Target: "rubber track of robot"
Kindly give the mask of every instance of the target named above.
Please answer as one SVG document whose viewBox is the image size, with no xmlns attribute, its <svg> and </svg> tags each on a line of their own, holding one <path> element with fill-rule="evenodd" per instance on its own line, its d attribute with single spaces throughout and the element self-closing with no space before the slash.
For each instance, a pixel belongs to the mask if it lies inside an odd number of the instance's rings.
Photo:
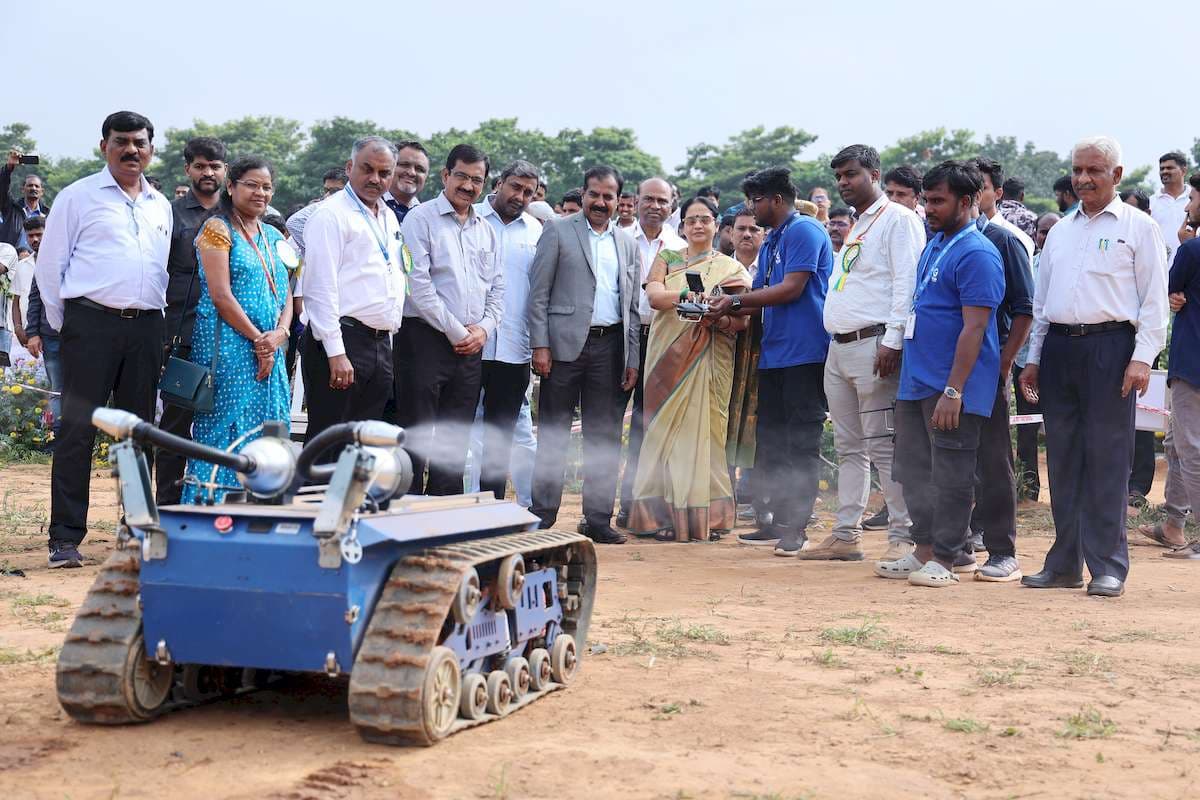
<svg viewBox="0 0 1200 800">
<path fill-rule="evenodd" d="M 124 549 L 116 550 L 102 566 L 66 637 L 57 664 L 57 689 L 60 703 L 72 718 L 85 722 L 112 724 L 140 722 L 143 718 L 135 713 L 124 689 L 123 672 L 129 650 L 141 627 L 141 613 L 138 605 L 140 554 L 136 541 Z"/>
<path fill-rule="evenodd" d="M 549 530 L 506 535 L 434 548 L 404 558 L 394 567 L 374 611 L 352 672 L 349 690 L 349 716 L 367 741 L 397 745 L 433 745 L 423 726 L 421 689 L 429 654 L 436 644 L 465 570 L 519 552 L 528 561 L 539 552 L 572 546 L 573 556 L 568 566 L 567 591 L 576 598 L 571 609 L 564 605 L 564 629 L 575 637 L 582 652 L 590 618 L 595 582 L 595 560 L 592 542 L 580 534 Z M 467 726 L 458 725 L 452 733 Z"/>
</svg>

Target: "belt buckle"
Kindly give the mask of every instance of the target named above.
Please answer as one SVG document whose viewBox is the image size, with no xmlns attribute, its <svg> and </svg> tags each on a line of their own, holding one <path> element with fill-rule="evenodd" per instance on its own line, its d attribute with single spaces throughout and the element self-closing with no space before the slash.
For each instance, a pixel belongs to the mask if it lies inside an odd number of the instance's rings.
<svg viewBox="0 0 1200 800">
<path fill-rule="evenodd" d="M 123 319 L 133 319 L 138 317 L 139 313 L 138 309 L 131 309 L 128 308 L 119 310 L 119 317 Z"/>
</svg>

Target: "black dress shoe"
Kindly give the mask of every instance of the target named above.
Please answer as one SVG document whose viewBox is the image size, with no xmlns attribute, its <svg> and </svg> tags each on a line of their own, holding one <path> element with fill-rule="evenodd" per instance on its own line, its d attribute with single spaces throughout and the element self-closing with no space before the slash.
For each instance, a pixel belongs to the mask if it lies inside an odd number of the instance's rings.
<svg viewBox="0 0 1200 800">
<path fill-rule="evenodd" d="M 598 544 L 623 544 L 627 541 L 627 537 L 608 526 L 600 528 L 589 525 L 585 520 L 581 520 L 577 529 L 579 533 L 587 536 Z"/>
<path fill-rule="evenodd" d="M 615 519 L 616 527 L 625 529 L 629 529 L 629 518 L 630 516 L 628 511 L 622 510 L 617 515 Z"/>
<path fill-rule="evenodd" d="M 1112 576 L 1100 576 L 1093 579 L 1087 586 L 1087 594 L 1090 596 L 1113 597 L 1120 597 L 1124 591 L 1124 582 Z"/>
<path fill-rule="evenodd" d="M 1044 569 L 1032 575 L 1026 575 L 1021 580 L 1022 585 L 1037 589 L 1058 588 L 1081 588 L 1084 584 L 1082 576 L 1074 576 L 1056 573 L 1048 569 Z"/>
</svg>

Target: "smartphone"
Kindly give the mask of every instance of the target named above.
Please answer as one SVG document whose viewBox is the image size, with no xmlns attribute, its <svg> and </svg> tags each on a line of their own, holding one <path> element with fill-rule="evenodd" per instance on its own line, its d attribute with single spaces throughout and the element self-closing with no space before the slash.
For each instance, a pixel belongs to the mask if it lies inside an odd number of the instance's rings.
<svg viewBox="0 0 1200 800">
<path fill-rule="evenodd" d="M 689 291 L 694 293 L 703 294 L 705 290 L 701 274 L 696 270 L 688 270 L 685 275 Z"/>
<path fill-rule="evenodd" d="M 24 154 L 19 157 L 19 163 L 26 165 L 36 165 L 40 164 L 40 158 L 38 154 Z"/>
</svg>

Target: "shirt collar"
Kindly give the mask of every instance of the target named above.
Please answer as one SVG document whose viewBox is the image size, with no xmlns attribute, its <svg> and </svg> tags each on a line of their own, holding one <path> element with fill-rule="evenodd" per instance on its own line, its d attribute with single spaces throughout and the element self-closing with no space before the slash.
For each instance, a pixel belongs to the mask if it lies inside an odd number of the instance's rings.
<svg viewBox="0 0 1200 800">
<path fill-rule="evenodd" d="M 864 211 L 860 212 L 860 217 L 866 215 L 875 214 L 889 202 L 885 194 L 881 193 L 879 197 Z"/>
<path fill-rule="evenodd" d="M 782 223 L 773 229 L 768 236 L 766 241 L 774 243 L 782 237 L 783 231 L 787 229 L 795 220 L 801 216 L 799 212 L 792 210 Z"/>
<path fill-rule="evenodd" d="M 189 188 L 187 193 L 184 198 L 184 206 L 189 209 L 203 209 L 205 208 L 196 195 L 193 189 Z"/>
<path fill-rule="evenodd" d="M 482 202 L 474 206 L 476 213 L 481 217 L 485 217 L 494 216 L 497 221 L 503 226 L 513 225 L 519 223 L 523 223 L 528 224 L 528 213 L 524 211 L 510 223 L 505 223 L 503 219 L 496 211 L 492 203 L 494 195 L 488 195 Z"/>
<path fill-rule="evenodd" d="M 443 215 L 448 214 L 456 215 L 457 213 L 443 191 L 436 198 L 433 202 L 439 214 Z M 476 217 L 475 205 L 468 206 L 468 220 L 463 224 L 470 224 L 472 220 Z"/>
<path fill-rule="evenodd" d="M 1121 200 L 1119 193 L 1115 193 L 1112 199 L 1096 217 L 1104 214 L 1109 213 L 1119 220 L 1134 207 Z M 1089 217 L 1083 211 L 1081 201 L 1077 201 L 1076 206 L 1073 212 L 1077 219 L 1081 218 L 1088 221 Z"/>
<path fill-rule="evenodd" d="M 669 228 L 665 221 L 661 227 L 659 235 L 653 239 L 647 236 L 639 221 L 635 221 L 633 228 L 635 231 L 634 236 L 635 240 L 643 239 L 649 243 L 664 240 L 666 234 Z"/>
<path fill-rule="evenodd" d="M 124 190 L 115 179 L 111 172 L 110 167 L 106 164 L 100 174 L 100 186 L 105 187 L 115 187 L 124 194 Z M 139 177 L 139 197 L 148 195 L 152 192 L 152 188 L 143 173 Z"/>
<path fill-rule="evenodd" d="M 610 219 L 604 231 L 597 233 L 591 225 L 587 218 L 581 212 L 580 217 L 582 223 L 586 228 L 590 235 L 600 238 L 613 235 L 615 220 Z"/>
<path fill-rule="evenodd" d="M 398 205 L 405 205 L 389 191 L 385 192 L 382 198 L 385 203 L 395 203 Z M 406 207 L 410 210 L 418 205 L 420 201 L 415 195 Z"/>
</svg>

